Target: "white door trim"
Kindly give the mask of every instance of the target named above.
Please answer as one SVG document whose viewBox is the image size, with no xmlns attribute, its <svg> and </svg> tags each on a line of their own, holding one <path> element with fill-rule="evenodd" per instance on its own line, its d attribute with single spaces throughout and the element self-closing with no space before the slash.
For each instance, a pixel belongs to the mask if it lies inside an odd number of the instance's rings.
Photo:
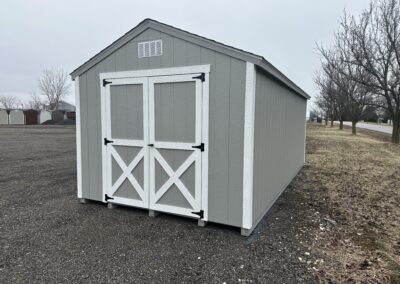
<svg viewBox="0 0 400 284">
<path fill-rule="evenodd" d="M 253 201 L 253 179 L 254 145 L 254 131 L 255 109 L 256 80 L 256 71 L 253 63 L 247 62 L 246 67 L 246 78 L 245 101 L 245 110 L 244 133 L 243 181 L 243 201 L 242 228 L 247 229 L 252 229 Z"/>
<path fill-rule="evenodd" d="M 78 75 L 75 79 L 75 103 L 76 107 L 75 111 L 76 115 L 75 114 L 76 126 L 76 148 L 77 170 L 77 195 L 78 199 L 83 197 L 82 188 L 82 165 L 81 144 L 81 127 L 80 110 L 81 112 L 80 105 L 80 92 L 79 77 Z"/>
<path fill-rule="evenodd" d="M 120 203 L 130 206 L 135 206 L 144 208 L 148 208 L 148 171 L 145 169 L 148 168 L 149 150 L 147 145 L 148 141 L 148 78 L 126 78 L 124 79 L 116 79 L 110 80 L 108 84 L 104 86 L 102 80 L 100 80 L 101 87 L 102 119 L 102 131 L 103 137 L 113 141 L 111 144 L 103 145 L 103 155 L 102 159 L 103 173 L 103 202 L 107 202 L 105 198 L 106 193 L 115 199 L 108 202 Z M 126 85 L 129 84 L 138 84 L 142 85 L 143 107 L 143 140 L 125 139 L 114 139 L 112 136 L 110 109 L 110 98 L 111 100 L 110 86 L 119 85 Z M 119 187 L 127 178 L 142 200 L 137 200 L 126 198 L 112 196 Z M 133 160 L 128 164 L 125 163 L 113 146 L 134 146 L 142 148 Z M 144 170 L 143 189 L 131 172 L 138 164 L 143 159 L 144 165 Z M 114 184 L 112 184 L 112 174 L 111 163 L 113 157 L 122 171 L 121 175 Z"/>
<path fill-rule="evenodd" d="M 147 80 L 154 79 L 154 77 L 169 76 L 159 80 L 165 80 L 165 82 L 173 82 L 173 75 L 187 75 L 192 76 L 187 80 L 192 82 L 193 76 L 203 73 L 205 74 L 205 81 L 196 80 L 196 92 L 203 94 L 198 99 L 196 96 L 196 104 L 200 103 L 202 107 L 202 111 L 196 114 L 202 123 L 200 127 L 196 127 L 196 144 L 204 143 L 204 152 L 200 152 L 199 150 L 195 150 L 201 158 L 201 162 L 196 164 L 201 167 L 201 175 L 196 176 L 196 183 L 201 183 L 201 187 L 197 187 L 201 192 L 201 202 L 200 207 L 204 212 L 204 216 L 201 220 L 208 221 L 208 160 L 209 150 L 208 146 L 209 138 L 209 82 L 210 64 L 200 65 L 179 67 L 141 70 L 132 71 L 101 73 L 99 74 L 101 95 L 101 109 L 102 115 L 101 117 L 103 138 L 107 136 L 107 130 L 106 89 L 109 93 L 110 83 L 103 87 L 103 80 L 112 81 L 112 85 L 121 85 L 125 84 L 132 78 L 142 78 Z M 107 192 L 107 175 L 108 171 L 106 158 L 108 149 L 104 145 L 102 150 L 103 196 L 103 202 L 106 202 L 104 197 Z M 183 150 L 192 150 L 193 143 L 184 143 L 154 142 L 155 146 L 161 148 L 170 149 L 178 147 Z M 181 210 L 177 207 L 160 204 L 158 210 L 178 214 L 186 215 L 185 210 Z M 150 143 L 149 141 L 124 141 L 124 139 L 113 139 L 115 145 L 142 143 L 146 145 Z M 144 129 L 144 133 L 149 140 L 150 136 L 149 129 L 150 117 L 148 115 L 145 122 L 147 125 Z M 149 83 L 143 85 L 143 92 L 149 93 Z M 146 180 L 152 181 L 149 177 L 149 171 L 144 170 Z M 149 110 L 149 100 L 144 100 L 144 107 Z M 151 166 L 150 163 L 147 167 Z"/>
<path fill-rule="evenodd" d="M 206 73 L 206 74 L 210 72 L 210 65 L 193 65 L 195 66 L 174 67 L 170 68 L 150 69 L 138 70 L 130 71 L 116 72 L 100 73 L 100 80 L 107 79 L 132 78 L 141 77 L 167 76 L 176 75 L 194 74 L 199 73 Z"/>
</svg>

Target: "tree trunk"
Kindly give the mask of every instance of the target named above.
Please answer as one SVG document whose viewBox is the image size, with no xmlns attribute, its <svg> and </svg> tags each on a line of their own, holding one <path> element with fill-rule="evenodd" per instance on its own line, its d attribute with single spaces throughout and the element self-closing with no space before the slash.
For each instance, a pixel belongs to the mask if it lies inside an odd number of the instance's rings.
<svg viewBox="0 0 400 284">
<path fill-rule="evenodd" d="M 394 143 L 399 144 L 400 138 L 400 118 L 395 118 L 393 120 L 393 124 L 392 137 L 391 139 L 392 143 Z"/>
<path fill-rule="evenodd" d="M 326 116 L 325 119 L 325 126 L 329 125 L 328 124 L 328 116 Z"/>
<path fill-rule="evenodd" d="M 334 120 L 332 118 L 331 120 L 331 128 L 332 128 L 334 124 Z"/>
<path fill-rule="evenodd" d="M 357 121 L 352 121 L 352 135 L 356 135 L 357 134 L 357 130 L 356 127 Z"/>
<path fill-rule="evenodd" d="M 343 130 L 343 121 L 344 120 L 340 119 L 339 129 L 342 130 Z"/>
</svg>

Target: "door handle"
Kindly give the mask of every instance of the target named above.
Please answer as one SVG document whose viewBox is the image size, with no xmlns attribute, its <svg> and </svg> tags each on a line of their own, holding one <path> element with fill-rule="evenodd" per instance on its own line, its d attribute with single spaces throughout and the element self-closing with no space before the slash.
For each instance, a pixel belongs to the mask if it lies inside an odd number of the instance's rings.
<svg viewBox="0 0 400 284">
<path fill-rule="evenodd" d="M 149 144 L 146 146 L 153 147 L 154 147 L 154 144 Z"/>
</svg>

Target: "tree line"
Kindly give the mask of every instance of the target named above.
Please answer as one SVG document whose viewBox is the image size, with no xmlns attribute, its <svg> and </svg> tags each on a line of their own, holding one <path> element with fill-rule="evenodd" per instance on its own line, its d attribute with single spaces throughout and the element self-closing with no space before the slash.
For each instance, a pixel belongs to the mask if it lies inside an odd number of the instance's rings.
<svg viewBox="0 0 400 284">
<path fill-rule="evenodd" d="M 41 94 L 33 93 L 32 92 L 30 100 L 24 104 L 15 96 L 3 95 L 0 96 L 0 104 L 3 108 L 8 109 L 14 109 L 20 106 L 23 108 L 38 110 L 58 110 L 60 101 L 66 96 L 68 95 L 70 87 L 68 74 L 64 70 L 60 69 L 53 68 L 49 68 L 43 70 L 42 74 L 38 81 L 38 88 Z"/>
<path fill-rule="evenodd" d="M 367 9 L 357 16 L 351 15 L 345 11 L 343 16 L 340 20 L 339 27 L 334 35 L 333 44 L 327 47 L 317 45 L 318 52 L 321 57 L 321 69 L 316 75 L 314 80 L 318 87 L 320 92 L 316 99 L 316 105 L 328 120 L 340 120 L 340 128 L 343 128 L 343 122 L 345 118 L 352 121 L 352 133 L 356 135 L 356 124 L 373 112 L 378 110 L 385 113 L 392 122 L 392 143 L 399 143 L 400 137 L 400 0 L 379 0 L 372 1 Z"/>
</svg>

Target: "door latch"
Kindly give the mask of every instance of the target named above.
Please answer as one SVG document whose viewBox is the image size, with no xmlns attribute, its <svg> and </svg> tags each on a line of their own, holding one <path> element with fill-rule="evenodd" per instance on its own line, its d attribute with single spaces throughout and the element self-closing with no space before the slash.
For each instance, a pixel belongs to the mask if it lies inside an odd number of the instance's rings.
<svg viewBox="0 0 400 284">
<path fill-rule="evenodd" d="M 112 143 L 115 141 L 109 140 L 106 138 L 104 138 L 104 145 L 107 145 L 108 143 Z"/>
<path fill-rule="evenodd" d="M 203 219 L 204 217 L 204 210 L 200 210 L 199 212 L 190 212 L 193 214 L 198 215 L 200 219 Z"/>
<path fill-rule="evenodd" d="M 149 147 L 154 147 L 154 144 L 148 144 Z"/>
<path fill-rule="evenodd" d="M 200 143 L 202 144 L 196 146 L 192 146 L 192 148 L 200 149 L 202 153 L 203 151 L 204 153 L 204 143 Z"/>
</svg>

